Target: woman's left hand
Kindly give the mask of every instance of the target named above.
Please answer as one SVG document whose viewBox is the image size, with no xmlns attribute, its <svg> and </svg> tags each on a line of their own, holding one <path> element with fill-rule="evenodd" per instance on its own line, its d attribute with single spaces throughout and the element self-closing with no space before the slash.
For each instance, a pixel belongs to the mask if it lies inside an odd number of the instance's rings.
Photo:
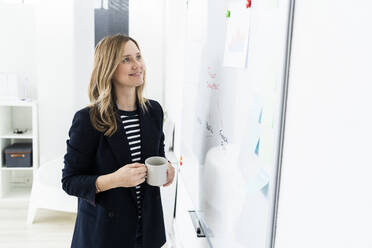
<svg viewBox="0 0 372 248">
<path fill-rule="evenodd" d="M 167 183 L 163 185 L 165 187 L 170 185 L 171 184 L 172 184 L 175 174 L 175 170 L 171 163 L 169 162 L 168 161 L 167 177 Z"/>
</svg>

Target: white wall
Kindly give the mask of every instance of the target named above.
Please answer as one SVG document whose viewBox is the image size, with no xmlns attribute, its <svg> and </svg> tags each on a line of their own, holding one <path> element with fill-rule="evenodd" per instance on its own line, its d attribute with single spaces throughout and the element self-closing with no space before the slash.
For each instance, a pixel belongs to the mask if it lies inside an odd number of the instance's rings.
<svg viewBox="0 0 372 248">
<path fill-rule="evenodd" d="M 175 124 L 175 134 L 174 147 L 178 160 L 180 153 L 180 138 L 182 107 L 182 97 L 185 69 L 185 48 L 186 32 L 187 10 L 186 1 L 180 0 L 165 0 L 165 9 L 164 14 L 165 18 L 164 31 L 164 59 L 165 63 L 164 65 L 165 69 L 164 78 L 164 105 L 167 111 L 167 115 Z"/>
<path fill-rule="evenodd" d="M 151 1 L 145 0 L 129 0 L 129 35 L 138 42 L 146 65 L 146 83 L 145 96 L 151 99 L 154 99 L 158 101 L 163 105 L 164 101 L 164 69 L 165 71 L 164 62 L 164 0 Z"/>
<path fill-rule="evenodd" d="M 77 1 L 74 1 L 74 52 L 75 86 L 75 107 L 80 108 L 86 106 L 89 102 L 88 92 L 88 88 L 90 80 L 91 73 L 93 68 L 94 52 L 95 45 L 94 44 L 94 6 L 91 0 L 81 0 Z"/>
<path fill-rule="evenodd" d="M 371 94 L 372 90 L 371 60 L 372 56 L 372 33 L 371 29 L 372 17 L 372 4 L 368 1 L 338 1 L 334 0 L 324 1 L 297 1 L 295 9 L 294 32 L 290 76 L 283 162 L 282 168 L 276 248 L 326 248 L 330 247 L 347 248 L 363 248 L 372 247 L 372 241 L 370 237 L 372 218 L 371 176 L 372 172 L 371 142 L 372 138 Z"/>
<path fill-rule="evenodd" d="M 74 89 L 73 85 L 74 81 L 73 42 L 73 5 L 71 0 L 67 1 L 46 1 L 42 0 L 37 12 L 37 31 L 36 35 L 37 43 L 38 65 L 38 93 L 39 111 L 40 161 L 41 165 L 48 160 L 56 158 L 57 155 L 62 155 L 65 150 L 65 144 L 66 136 L 71 119 L 73 104 Z"/>
<path fill-rule="evenodd" d="M 93 6 L 91 2 L 87 0 L 82 1 L 64 0 L 42 0 L 37 8 L 36 35 L 36 39 L 38 59 L 38 94 L 39 108 L 40 140 L 40 160 L 41 164 L 46 161 L 64 154 L 66 150 L 66 142 L 69 128 L 71 124 L 74 112 L 83 106 L 88 104 L 87 89 L 92 64 L 94 48 L 93 17 Z"/>
<path fill-rule="evenodd" d="M 27 87 L 27 97 L 36 99 L 37 95 L 36 55 L 35 46 L 35 6 L 26 4 L 8 4 L 0 3 L 0 73 L 17 73 L 19 76 L 19 81 L 23 83 L 26 76 L 29 80 Z"/>
</svg>

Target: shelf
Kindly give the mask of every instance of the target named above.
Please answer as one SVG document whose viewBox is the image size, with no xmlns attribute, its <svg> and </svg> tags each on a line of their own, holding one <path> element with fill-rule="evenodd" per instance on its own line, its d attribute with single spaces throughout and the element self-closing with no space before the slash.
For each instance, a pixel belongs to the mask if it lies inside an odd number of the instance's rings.
<svg viewBox="0 0 372 248">
<path fill-rule="evenodd" d="M 0 201 L 29 200 L 29 197 L 32 186 L 35 169 L 38 168 L 38 118 L 37 101 L 29 99 L 24 101 L 17 99 L 4 99 L 0 99 L 0 180 Z M 15 143 L 32 143 L 32 167 L 6 167 L 5 162 L 4 149 Z M 27 129 L 27 132 L 20 134 L 14 134 L 13 131 L 16 128 L 22 130 Z"/>
<path fill-rule="evenodd" d="M 0 134 L 0 138 L 7 139 L 33 139 L 33 134 L 32 130 L 30 130 L 25 133 L 21 134 L 15 134 L 10 131 L 6 133 L 2 134 Z"/>
<path fill-rule="evenodd" d="M 28 201 L 30 196 L 31 191 L 31 187 L 15 187 L 13 188 L 4 194 L 2 198 L 0 198 L 1 201 Z"/>
<path fill-rule="evenodd" d="M 0 99 L 0 106 L 21 106 L 30 107 L 34 106 L 36 102 L 33 100 L 24 100 L 26 101 L 18 100 L 8 100 Z"/>
<path fill-rule="evenodd" d="M 3 170 L 7 171 L 10 170 L 27 170 L 25 171 L 29 170 L 33 170 L 33 167 L 1 167 L 0 169 Z"/>
</svg>

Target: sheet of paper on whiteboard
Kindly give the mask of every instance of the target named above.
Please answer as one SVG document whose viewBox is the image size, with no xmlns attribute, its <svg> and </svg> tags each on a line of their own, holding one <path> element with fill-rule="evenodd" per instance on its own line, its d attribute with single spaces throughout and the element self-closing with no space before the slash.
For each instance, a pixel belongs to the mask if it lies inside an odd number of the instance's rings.
<svg viewBox="0 0 372 248">
<path fill-rule="evenodd" d="M 240 3 L 235 3 L 228 6 L 228 10 L 230 11 L 230 17 L 226 18 L 226 25 L 227 23 L 225 41 L 224 62 L 223 66 L 230 67 L 246 68 L 246 63 L 248 48 L 249 33 L 250 21 L 251 10 L 245 7 Z"/>
</svg>

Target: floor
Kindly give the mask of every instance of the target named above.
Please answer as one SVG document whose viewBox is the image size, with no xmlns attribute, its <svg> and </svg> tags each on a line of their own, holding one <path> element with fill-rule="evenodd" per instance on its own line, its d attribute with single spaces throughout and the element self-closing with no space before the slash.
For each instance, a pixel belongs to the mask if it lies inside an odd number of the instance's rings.
<svg viewBox="0 0 372 248">
<path fill-rule="evenodd" d="M 0 201 L 0 248 L 66 248 L 70 247 L 76 214 L 45 210 L 38 210 L 35 219 L 34 224 L 30 225 L 26 225 L 27 211 L 27 202 Z M 165 244 L 162 248 L 166 248 Z"/>
<path fill-rule="evenodd" d="M 20 202 L 2 201 L 0 204 L 0 247 L 9 248 L 21 248 L 25 247 L 30 248 L 65 248 L 70 246 L 75 218 L 76 218 L 76 214 L 67 213 L 44 210 L 38 210 L 34 224 L 30 225 L 26 225 L 27 211 L 27 202 Z"/>
</svg>

